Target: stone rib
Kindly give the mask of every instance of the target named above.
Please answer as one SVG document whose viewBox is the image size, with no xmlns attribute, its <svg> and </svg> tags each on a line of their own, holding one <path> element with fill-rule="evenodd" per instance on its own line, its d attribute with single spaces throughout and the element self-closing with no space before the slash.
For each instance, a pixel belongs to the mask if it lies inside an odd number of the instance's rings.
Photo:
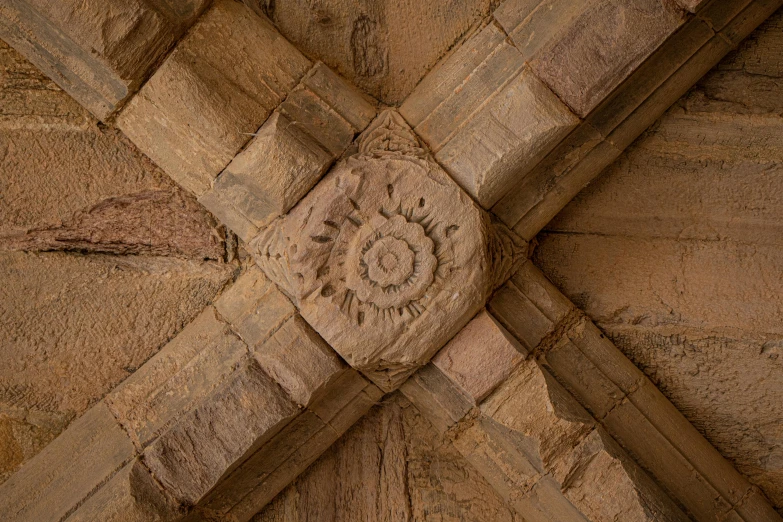
<svg viewBox="0 0 783 522">
<path fill-rule="evenodd" d="M 511 280 L 489 303 L 489 310 L 518 340 L 540 365 L 562 384 L 597 421 L 694 519 L 705 522 L 714 520 L 777 521 L 781 520 L 762 493 L 734 469 L 633 364 L 529 262 Z"/>
</svg>

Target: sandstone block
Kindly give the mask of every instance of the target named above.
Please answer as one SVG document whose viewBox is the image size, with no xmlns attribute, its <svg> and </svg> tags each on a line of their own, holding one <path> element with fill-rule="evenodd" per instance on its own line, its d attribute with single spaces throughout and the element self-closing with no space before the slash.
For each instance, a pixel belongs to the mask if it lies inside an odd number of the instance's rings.
<svg viewBox="0 0 783 522">
<path fill-rule="evenodd" d="M 507 378 L 514 369 L 524 359 L 523 350 L 515 339 L 486 311 L 482 311 L 445 346 L 432 360 L 433 364 L 468 393 L 476 403 L 479 403 Z"/>
<path fill-rule="evenodd" d="M 698 17 L 708 22 L 715 31 L 720 31 L 749 5 L 755 0 L 737 0 L 730 2 L 719 0 L 714 0 L 706 2 L 704 8 L 698 13 Z M 689 0 L 681 0 L 685 2 Z"/>
<path fill-rule="evenodd" d="M 320 431 L 326 428 L 326 424 L 313 413 L 305 411 L 294 419 L 269 441 L 215 488 L 201 503 L 204 511 L 221 514 L 225 514 L 234 506 L 240 503 L 244 497 L 251 493 L 257 488 L 279 467 L 284 465 L 287 460 Z"/>
<path fill-rule="evenodd" d="M 370 386 L 368 381 L 361 376 L 358 372 L 352 369 L 347 369 L 338 375 L 336 379 L 330 384 L 326 393 L 322 393 L 308 405 L 308 409 L 314 413 L 325 422 L 329 422 L 355 398 L 359 394 Z"/>
<path fill-rule="evenodd" d="M 500 323 L 520 341 L 526 354 L 534 352 L 546 335 L 553 331 L 556 324 L 548 319 L 516 286 L 513 282 L 509 282 L 497 291 L 489 303 L 488 308 L 494 317 L 498 319 Z"/>
<path fill-rule="evenodd" d="M 228 382 L 208 397 L 145 450 L 143 457 L 145 463 L 166 490 L 179 501 L 187 505 L 194 505 L 226 475 L 273 437 L 299 413 L 299 409 L 285 394 L 282 389 L 252 360 L 240 367 Z"/>
<path fill-rule="evenodd" d="M 533 303 L 551 322 L 556 324 L 563 320 L 575 307 L 564 294 L 553 285 L 535 264 L 529 262 L 522 265 L 512 278 L 513 285 Z"/>
<path fill-rule="evenodd" d="M 159 352 L 109 394 L 105 399 L 107 404 L 140 447 L 146 446 L 167 429 L 178 419 L 205 399 L 230 376 L 236 365 L 249 355 L 247 346 L 233 335 L 227 325 L 216 318 L 214 309 L 210 306 L 183 330 Z"/>
<path fill-rule="evenodd" d="M 412 376 L 400 387 L 400 391 L 410 400 L 433 425 L 439 432 L 443 433 L 466 416 L 470 411 L 474 403 L 472 399 L 463 389 L 458 386 L 433 364 L 429 363 Z"/>
<path fill-rule="evenodd" d="M 200 197 L 209 189 L 212 182 L 310 68 L 311 63 L 278 34 L 268 21 L 254 15 L 238 3 L 230 0 L 219 0 L 203 16 L 120 115 L 116 123 L 136 145 L 180 184 Z"/>
<path fill-rule="evenodd" d="M 596 426 L 593 420 L 559 384 L 532 359 L 521 363 L 514 372 L 481 406 L 481 413 L 474 423 L 456 435 L 455 445 L 526 520 L 688 520 L 674 504 L 624 453 L 610 437 Z"/>
<path fill-rule="evenodd" d="M 106 119 L 136 90 L 158 60 L 206 7 L 208 0 L 187 0 L 183 2 L 156 2 L 149 0 L 64 0 L 53 2 L 42 0 L 6 0 L 0 8 L 0 36 L 19 51 L 98 118 Z"/>
<path fill-rule="evenodd" d="M 341 435 L 347 431 L 352 426 L 369 411 L 372 407 L 378 403 L 384 394 L 381 390 L 374 385 L 370 384 L 349 402 L 329 420 L 328 425 Z"/>
<path fill-rule="evenodd" d="M 265 372 L 275 380 L 295 402 L 305 407 L 319 397 L 329 392 L 332 384 L 347 370 L 347 366 L 325 342 L 298 314 L 287 321 L 264 343 L 255 347 L 253 355 Z"/>
<path fill-rule="evenodd" d="M 281 112 L 275 112 L 254 136 L 247 148 L 234 158 L 225 170 L 217 177 L 212 188 L 198 200 L 247 242 L 252 239 L 260 229 L 277 217 L 287 212 L 319 180 L 335 157 Z"/>
<path fill-rule="evenodd" d="M 683 12 L 666 2 L 659 0 L 611 0 L 607 1 L 594 1 L 549 45 L 538 53 L 531 63 L 534 72 L 580 117 L 585 117 L 616 88 L 684 22 Z"/>
<path fill-rule="evenodd" d="M 400 112 L 435 153 L 439 151 L 453 134 L 491 97 L 502 89 L 509 80 L 517 76 L 524 68 L 524 60 L 517 49 L 507 41 L 502 30 L 490 24 L 465 42 L 439 66 L 426 76 L 400 108 Z"/>
<path fill-rule="evenodd" d="M 779 0 L 756 0 L 752 2 L 725 26 L 720 32 L 735 46 L 747 37 L 751 32 L 768 18 L 779 8 L 783 5 Z M 744 0 L 741 0 L 737 3 L 743 4 Z"/>
<path fill-rule="evenodd" d="M 179 520 L 181 513 L 160 488 L 143 464 L 137 459 L 128 463 L 71 515 L 67 518 L 68 522 L 163 522 Z"/>
<path fill-rule="evenodd" d="M 460 185 L 485 208 L 490 208 L 558 144 L 580 121 L 556 96 L 526 68 L 514 79 L 496 93 L 461 126 L 451 136 L 436 154 L 436 158 Z"/>
<path fill-rule="evenodd" d="M 352 366 L 362 372 L 386 392 L 394 389 L 429 358 L 479 311 L 494 284 L 494 261 L 504 258 L 503 242 L 492 242 L 494 231 L 488 218 L 423 150 L 414 134 L 401 118 L 391 111 L 382 114 L 360 137 L 356 152 L 331 171 L 289 214 L 263 231 L 249 247 L 264 272 L 293 298 L 303 318 Z M 489 244 L 502 248 L 489 250 Z"/>
<path fill-rule="evenodd" d="M 0 516 L 7 521 L 59 521 L 134 456 L 134 446 L 104 403 L 100 402 L 71 424 L 63 433 L 47 446 L 32 460 L 0 486 Z"/>
<path fill-rule="evenodd" d="M 229 323 L 233 331 L 239 335 L 250 348 L 266 341 L 277 329 L 296 313 L 295 307 L 257 267 L 251 267 L 227 290 L 220 297 L 215 303 L 215 307 L 221 318 Z"/>
</svg>

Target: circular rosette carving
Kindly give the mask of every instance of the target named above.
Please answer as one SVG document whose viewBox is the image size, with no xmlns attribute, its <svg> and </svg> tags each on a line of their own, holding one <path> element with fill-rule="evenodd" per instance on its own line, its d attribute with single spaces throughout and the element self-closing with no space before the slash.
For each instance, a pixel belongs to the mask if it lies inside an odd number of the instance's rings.
<svg viewBox="0 0 783 522">
<path fill-rule="evenodd" d="M 346 287 L 354 292 L 358 300 L 364 303 L 373 305 L 381 309 L 400 308 L 423 297 L 434 280 L 438 262 L 435 252 L 435 244 L 427 235 L 425 230 L 420 224 L 408 221 L 403 215 L 396 215 L 388 219 L 379 215 L 363 226 L 352 242 L 346 261 Z"/>
</svg>

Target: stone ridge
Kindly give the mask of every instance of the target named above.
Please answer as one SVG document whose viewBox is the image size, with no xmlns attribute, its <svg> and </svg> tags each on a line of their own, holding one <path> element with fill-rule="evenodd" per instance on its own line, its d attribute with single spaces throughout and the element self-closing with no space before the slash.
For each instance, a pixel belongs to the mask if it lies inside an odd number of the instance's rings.
<svg viewBox="0 0 783 522">
<path fill-rule="evenodd" d="M 645 469 L 697 519 L 780 520 L 768 504 L 682 417 L 568 302 L 530 275 L 530 262 L 491 301 L 490 310 L 512 334 L 483 312 L 466 334 L 454 336 L 480 311 L 495 288 L 514 272 L 527 240 L 698 77 L 783 1 L 686 3 L 622 0 L 569 3 L 505 1 L 489 21 L 422 81 L 398 113 L 384 112 L 355 140 L 377 111 L 372 103 L 321 64 L 313 65 L 262 17 L 256 17 L 231 0 L 216 0 L 117 118 L 118 125 L 147 154 L 248 241 L 265 274 L 253 268 L 175 340 L 0 488 L 0 511 L 13 521 L 33 513 L 39 520 L 139 517 L 179 518 L 189 508 L 194 517 L 249 519 L 373 404 L 423 366 L 403 387 L 517 511 L 532 519 L 557 512 L 588 519 L 683 520 L 682 512 L 636 465 Z M 122 31 L 83 64 L 49 71 L 98 114 L 111 114 L 142 81 L 149 67 L 114 52 L 134 49 Z M 95 28 L 85 23 L 84 41 L 55 38 L 56 25 L 40 21 L 24 0 L 0 8 L 0 28 L 28 53 L 39 40 L 57 53 L 81 55 Z M 491 344 L 500 364 L 479 376 L 471 364 L 471 330 Z M 582 354 L 601 373 L 589 376 L 606 395 L 579 394 L 579 377 L 566 372 Z M 129 20 L 175 12 L 164 7 L 154 13 L 138 0 L 122 8 L 139 8 Z M 84 13 L 105 21 L 115 7 L 89 4 Z M 606 503 L 594 486 L 602 476 L 617 486 Z M 496 225 L 463 189 L 523 237 Z M 22 20 L 29 34 L 20 36 L 12 22 Z M 552 12 L 568 21 L 553 31 Z M 503 313 L 502 299 L 522 306 Z M 343 160 L 319 182 L 334 160 L 343 154 Z M 205 3 L 189 3 L 194 18 Z M 552 362 L 557 354 L 567 354 L 562 367 Z M 545 35 L 531 46 L 525 34 Z M 442 356 L 427 362 L 452 337 Z M 170 44 L 154 44 L 160 58 Z M 363 370 L 379 387 L 366 381 L 355 369 Z M 61 21 L 71 20 L 66 1 Z M 542 164 L 558 175 L 544 177 Z"/>
</svg>

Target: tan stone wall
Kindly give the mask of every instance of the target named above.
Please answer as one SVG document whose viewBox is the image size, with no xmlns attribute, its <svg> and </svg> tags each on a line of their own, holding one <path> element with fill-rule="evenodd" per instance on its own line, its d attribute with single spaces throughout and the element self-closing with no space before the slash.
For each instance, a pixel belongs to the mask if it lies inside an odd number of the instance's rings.
<svg viewBox="0 0 783 522">
<path fill-rule="evenodd" d="M 778 12 L 682 99 L 553 221 L 541 234 L 534 261 L 580 307 L 586 311 L 612 339 L 645 372 L 703 434 L 753 482 L 760 486 L 778 508 L 783 508 L 783 326 L 782 232 L 783 198 L 783 12 Z"/>
<path fill-rule="evenodd" d="M 192 319 L 234 275 L 237 266 L 223 262 L 227 255 L 226 243 L 214 220 L 117 132 L 101 127 L 88 113 L 7 45 L 0 41 L 0 254 L 0 406 L 0 483 L 46 445 L 74 419 L 136 369 Z"/>
</svg>

